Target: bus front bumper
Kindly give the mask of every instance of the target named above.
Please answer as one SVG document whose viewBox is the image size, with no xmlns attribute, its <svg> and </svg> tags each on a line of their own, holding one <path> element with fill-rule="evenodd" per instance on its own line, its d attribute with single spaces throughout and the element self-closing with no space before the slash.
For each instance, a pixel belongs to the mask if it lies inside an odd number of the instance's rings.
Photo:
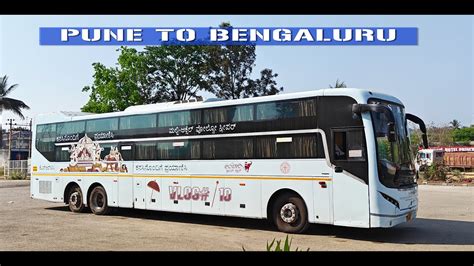
<svg viewBox="0 0 474 266">
<path fill-rule="evenodd" d="M 377 214 L 371 213 L 370 216 L 370 221 L 371 227 L 375 228 L 379 227 L 384 228 L 392 227 L 402 223 L 413 221 L 417 216 L 417 208 L 414 208 L 397 215 L 393 215 Z"/>
</svg>

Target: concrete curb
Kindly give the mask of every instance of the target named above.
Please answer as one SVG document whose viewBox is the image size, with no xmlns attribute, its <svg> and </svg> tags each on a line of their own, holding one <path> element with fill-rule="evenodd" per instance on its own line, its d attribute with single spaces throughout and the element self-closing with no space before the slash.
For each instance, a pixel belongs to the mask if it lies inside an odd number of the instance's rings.
<svg viewBox="0 0 474 266">
<path fill-rule="evenodd" d="M 0 180 L 0 188 L 5 188 L 18 187 L 29 186 L 30 184 L 30 180 Z"/>
<path fill-rule="evenodd" d="M 418 185 L 423 186 L 429 185 L 432 186 L 442 186 L 459 187 L 474 187 L 474 183 L 473 182 L 467 183 L 457 183 L 433 182 L 434 183 L 428 182 L 424 182 L 422 183 L 418 183 Z"/>
</svg>

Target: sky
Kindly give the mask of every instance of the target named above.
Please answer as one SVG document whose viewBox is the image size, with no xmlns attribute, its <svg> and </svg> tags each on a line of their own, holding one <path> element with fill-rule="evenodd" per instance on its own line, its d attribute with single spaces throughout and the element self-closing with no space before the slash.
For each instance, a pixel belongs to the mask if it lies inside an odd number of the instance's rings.
<svg viewBox="0 0 474 266">
<path fill-rule="evenodd" d="M 256 50 L 257 57 L 254 73 L 268 67 L 278 74 L 277 82 L 287 93 L 326 88 L 335 83 L 338 78 L 350 87 L 362 88 L 393 95 L 403 101 L 407 112 L 418 115 L 427 123 L 444 125 L 455 118 L 466 126 L 474 123 L 474 84 L 473 80 L 474 44 L 474 16 L 381 16 L 377 15 L 337 16 L 257 16 L 213 15 L 191 16 L 186 15 L 160 16 L 49 16 L 0 16 L 0 76 L 8 75 L 10 84 L 20 84 L 8 97 L 21 99 L 32 108 L 23 113 L 29 118 L 41 113 L 64 111 L 78 111 L 88 101 L 88 93 L 82 92 L 84 86 L 91 85 L 93 78 L 92 62 L 100 62 L 108 66 L 114 66 L 118 55 L 115 46 L 39 46 L 39 27 L 202 27 L 217 26 L 222 22 L 229 22 L 234 26 L 239 27 L 418 27 L 419 41 L 417 46 L 259 46 Z M 2 118 L 4 124 L 9 117 L 22 124 L 22 121 L 10 112 L 5 112 Z"/>
</svg>

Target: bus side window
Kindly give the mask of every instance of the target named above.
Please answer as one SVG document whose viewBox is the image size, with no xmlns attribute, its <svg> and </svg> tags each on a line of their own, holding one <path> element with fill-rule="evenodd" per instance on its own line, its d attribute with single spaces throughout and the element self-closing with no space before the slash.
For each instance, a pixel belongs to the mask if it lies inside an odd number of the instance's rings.
<svg viewBox="0 0 474 266">
<path fill-rule="evenodd" d="M 55 151 L 56 149 L 55 160 L 57 162 L 65 162 L 70 161 L 70 155 L 69 146 L 56 146 Z"/>
<path fill-rule="evenodd" d="M 333 133 L 334 145 L 333 147 L 334 151 L 334 160 L 360 161 L 365 161 L 366 151 L 363 133 L 362 129 L 352 129 L 345 131 L 337 131 Z"/>
<path fill-rule="evenodd" d="M 346 154 L 347 154 L 346 136 L 346 132 L 335 132 L 334 135 L 334 159 L 337 160 L 346 160 L 347 158 Z"/>
<path fill-rule="evenodd" d="M 125 144 L 120 146 L 120 152 L 123 160 L 127 161 L 129 160 L 133 160 L 133 148 L 131 144 Z"/>
</svg>

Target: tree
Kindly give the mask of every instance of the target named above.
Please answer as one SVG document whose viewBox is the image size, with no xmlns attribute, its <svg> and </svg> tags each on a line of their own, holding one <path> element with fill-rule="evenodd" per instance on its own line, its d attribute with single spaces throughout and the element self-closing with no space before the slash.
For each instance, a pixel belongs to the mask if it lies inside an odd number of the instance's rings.
<svg viewBox="0 0 474 266">
<path fill-rule="evenodd" d="M 449 123 L 453 129 L 459 129 L 461 126 L 460 122 L 457 120 L 455 119 L 450 122 Z"/>
<path fill-rule="evenodd" d="M 132 105 L 146 104 L 151 96 L 151 90 L 146 86 L 146 68 L 144 56 L 135 49 L 124 47 L 117 50 L 121 52 L 118 58 L 117 67 L 107 67 L 100 63 L 93 63 L 94 73 L 94 80 L 92 86 L 85 86 L 83 89 L 84 92 L 90 92 L 89 101 L 80 110 L 87 112 L 100 113 L 117 111 L 121 111 Z"/>
<path fill-rule="evenodd" d="M 454 128 L 453 135 L 453 139 L 457 142 L 463 142 L 468 143 L 466 142 L 474 141 L 474 127 L 470 126 L 472 127 L 466 127 L 455 129 Z"/>
<path fill-rule="evenodd" d="M 225 46 L 214 46 L 209 48 L 209 67 L 212 72 L 210 79 L 213 93 L 219 98 L 230 99 L 234 99 L 276 94 L 283 90 L 283 87 L 277 88 L 275 79 L 278 75 L 273 73 L 272 69 L 265 69 L 260 72 L 261 77 L 255 81 L 251 77 L 256 58 L 256 49 L 255 45 L 227 45 Z M 226 28 L 231 27 L 230 23 L 224 22 L 219 27 Z"/>
<path fill-rule="evenodd" d="M 212 91 L 211 87 L 209 83 L 210 68 L 208 67 L 209 61 L 208 47 L 202 46 L 184 46 L 173 45 L 169 46 L 146 47 L 144 54 L 146 59 L 147 77 L 147 87 L 153 91 L 150 101 L 153 102 L 183 100 L 194 98 L 199 91 Z"/>
<path fill-rule="evenodd" d="M 0 122 L 2 121 L 1 117 L 4 110 L 9 111 L 11 111 L 22 119 L 24 119 L 25 118 L 22 112 L 22 109 L 30 109 L 30 107 L 26 105 L 23 101 L 11 98 L 6 96 L 11 93 L 14 89 L 18 87 L 18 84 L 8 85 L 8 78 L 6 75 L 1 78 L 0 79 Z"/>
<path fill-rule="evenodd" d="M 2 129 L 2 121 L 3 121 L 2 117 L 3 111 L 11 111 L 22 119 L 25 118 L 22 112 L 23 109 L 29 109 L 31 108 L 22 101 L 8 97 L 7 97 L 14 89 L 18 87 L 18 84 L 8 85 L 8 78 L 5 74 L 0 80 L 0 137 L 3 132 Z"/>
<path fill-rule="evenodd" d="M 239 46 L 235 45 L 233 46 L 215 47 L 211 54 L 210 68 L 212 69 L 213 73 L 210 79 L 211 79 L 213 92 L 218 98 L 231 99 L 235 99 L 249 97 L 250 95 L 252 81 L 250 77 L 254 65 L 255 57 L 255 46 Z"/>
<path fill-rule="evenodd" d="M 453 134 L 452 136 L 453 131 L 452 128 L 446 125 L 441 125 L 437 126 L 433 123 L 430 123 L 427 127 L 427 133 L 430 145 L 432 146 L 443 145 L 452 145 L 453 143 Z"/>
<path fill-rule="evenodd" d="M 231 99 L 245 98 L 251 96 L 252 86 L 253 82 L 250 77 L 254 66 L 255 66 L 256 54 L 255 52 L 256 48 L 254 45 L 230 45 L 226 46 L 214 46 L 209 49 L 210 55 L 209 67 L 212 73 L 210 78 L 212 86 L 212 91 L 218 98 Z M 230 23 L 225 22 L 220 24 L 220 27 L 225 28 L 231 27 Z"/>
<path fill-rule="evenodd" d="M 274 74 L 272 70 L 267 68 L 260 72 L 261 76 L 260 78 L 256 80 L 251 82 L 251 88 L 252 96 L 256 97 L 261 96 L 273 95 L 277 94 L 282 91 L 283 91 L 283 87 L 278 88 L 275 79 L 278 75 L 279 74 Z"/>
<path fill-rule="evenodd" d="M 334 86 L 334 87 L 331 85 L 329 85 L 329 88 L 343 88 L 347 88 L 347 87 L 344 81 L 340 82 L 339 81 L 337 78 L 335 85 Z"/>
<path fill-rule="evenodd" d="M 141 52 L 131 48 L 123 47 L 117 50 L 121 52 L 115 67 L 107 67 L 100 63 L 94 63 L 94 80 L 92 85 L 83 87 L 83 92 L 90 92 L 89 101 L 80 109 L 87 112 L 101 113 L 123 110 L 132 105 L 155 103 L 165 101 L 187 100 L 196 96 L 200 91 L 208 91 L 220 98 L 231 99 L 276 94 L 284 89 L 278 87 L 275 79 L 278 75 L 270 69 L 265 69 L 260 72 L 260 78 L 254 80 L 250 78 L 255 62 L 255 46 L 249 45 L 209 46 L 181 45 L 168 45 L 164 46 L 148 46 Z M 230 27 L 230 23 L 223 23 L 220 27 Z"/>
</svg>

